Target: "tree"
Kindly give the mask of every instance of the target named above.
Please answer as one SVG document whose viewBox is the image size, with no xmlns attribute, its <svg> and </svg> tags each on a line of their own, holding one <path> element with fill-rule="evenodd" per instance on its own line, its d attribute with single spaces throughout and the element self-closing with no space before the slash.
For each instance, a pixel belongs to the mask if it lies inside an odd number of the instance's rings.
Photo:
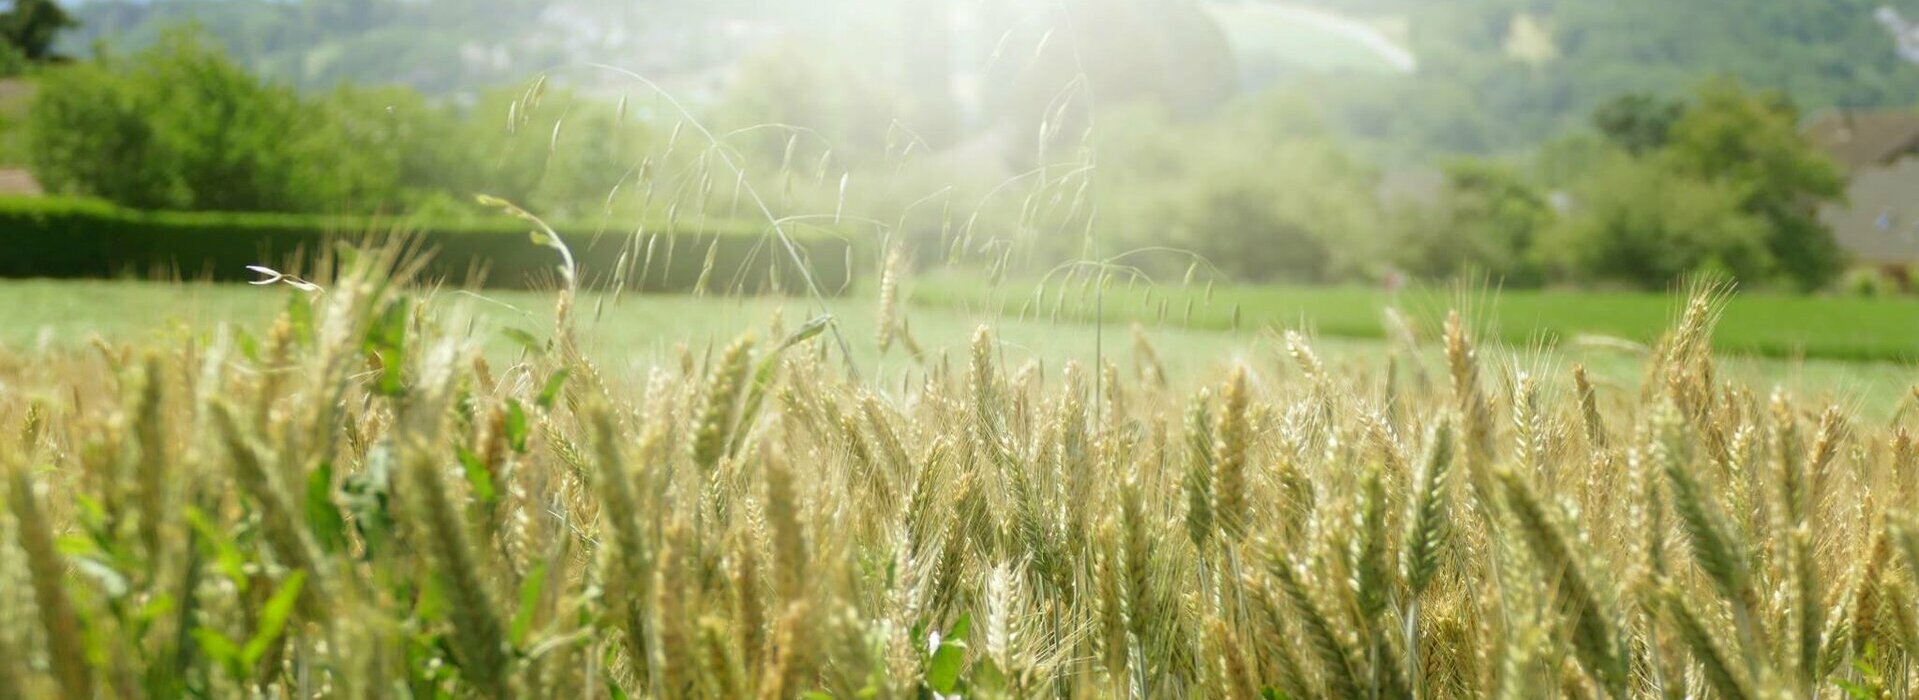
<svg viewBox="0 0 1919 700">
<path fill-rule="evenodd" d="M 1752 93 L 1730 80 L 1713 80 L 1700 87 L 1693 103 L 1671 127 L 1670 142 L 1662 153 L 1674 169 L 1683 174 L 1715 182 L 1739 194 L 1741 210 L 1769 224 L 1768 247 L 1786 280 L 1805 291 L 1820 288 L 1834 279 L 1844 268 L 1844 256 L 1831 231 L 1816 217 L 1819 204 L 1844 196 L 1845 178 L 1837 165 L 1803 138 L 1797 129 L 1798 109 L 1780 92 Z"/>
<path fill-rule="evenodd" d="M 1434 206 L 1417 211 L 1415 222 L 1397 249 L 1396 256 L 1409 272 L 1426 277 L 1451 277 L 1469 273 L 1484 273 L 1506 285 L 1533 286 L 1543 281 L 1535 241 L 1556 218 L 1544 195 L 1530 184 L 1523 173 L 1493 161 L 1461 160 L 1445 167 L 1445 183 Z"/>
<path fill-rule="evenodd" d="M 1768 228 L 1764 220 L 1742 210 L 1742 193 L 1731 185 L 1688 177 L 1655 157 L 1636 157 L 1620 152 L 1602 159 L 1575 192 L 1572 210 L 1543 236 L 1539 249 L 1542 260 L 1564 279 L 1590 283 L 1620 283 L 1647 289 L 1662 289 L 1690 274 L 1711 271 L 1743 280 L 1766 280 L 1775 277 L 1779 262 L 1768 247 Z"/>
<path fill-rule="evenodd" d="M 1684 114 L 1685 106 L 1680 103 L 1663 99 L 1647 93 L 1629 93 L 1604 103 L 1595 110 L 1592 116 L 1593 126 L 1612 143 L 1635 155 L 1642 154 L 1665 146 L 1674 123 Z"/>
<path fill-rule="evenodd" d="M 242 211 L 332 211 L 350 205 L 373 209 L 391 203 L 399 195 L 392 168 L 379 163 L 395 148 L 370 121 L 377 110 L 306 100 L 290 89 L 254 78 L 198 32 L 178 31 L 137 54 L 62 68 L 47 75 L 29 113 L 29 151 L 35 176 L 54 191 L 99 197 L 139 208 Z M 351 113 L 366 118 L 349 121 Z"/>
<path fill-rule="evenodd" d="M 42 62 L 52 58 L 52 45 L 59 32 L 79 25 L 55 0 L 13 0 L 11 9 L 0 13 L 0 38 L 31 62 Z"/>
</svg>

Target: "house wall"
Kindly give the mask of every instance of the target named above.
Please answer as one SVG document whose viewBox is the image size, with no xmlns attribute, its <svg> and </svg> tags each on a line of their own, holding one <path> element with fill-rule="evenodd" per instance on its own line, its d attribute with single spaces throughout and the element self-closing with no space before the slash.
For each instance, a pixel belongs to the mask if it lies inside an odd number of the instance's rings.
<svg viewBox="0 0 1919 700">
<path fill-rule="evenodd" d="M 1896 264 L 1919 263 L 1919 156 L 1908 156 L 1888 166 L 1863 169 L 1854 173 L 1849 184 L 1846 201 L 1822 205 L 1820 219 L 1832 229 L 1840 245 L 1862 264 Z"/>
</svg>

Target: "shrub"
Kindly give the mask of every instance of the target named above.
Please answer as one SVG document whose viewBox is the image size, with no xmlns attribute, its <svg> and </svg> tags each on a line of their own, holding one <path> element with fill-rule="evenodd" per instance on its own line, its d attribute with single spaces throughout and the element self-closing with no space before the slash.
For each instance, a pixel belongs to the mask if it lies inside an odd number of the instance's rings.
<svg viewBox="0 0 1919 700">
<path fill-rule="evenodd" d="M 1545 195 L 1533 187 L 1520 172 L 1494 162 L 1470 160 L 1450 164 L 1445 170 L 1445 182 L 1434 205 L 1413 211 L 1413 221 L 1394 255 L 1412 274 L 1441 279 L 1479 271 L 1509 286 L 1535 286 L 1543 280 L 1535 245 L 1538 235 L 1553 223 L 1554 215 Z"/>
<path fill-rule="evenodd" d="M 329 138 L 323 111 L 288 89 L 253 77 L 199 33 L 175 31 L 154 46 L 128 57 L 112 57 L 48 73 L 29 115 L 30 146 L 33 171 L 51 191 L 99 197 L 124 205 L 142 208 L 238 211 L 320 211 L 336 206 L 350 195 L 383 197 L 392 193 L 375 186 L 381 169 L 360 163 L 378 152 Z"/>
<path fill-rule="evenodd" d="M 1588 180 L 1575 192 L 1571 212 L 1543 236 L 1541 258 L 1566 278 L 1579 281 L 1624 283 L 1650 289 L 1660 289 L 1691 273 L 1708 272 L 1721 273 L 1743 281 L 1762 283 L 1776 278 L 1780 267 L 1767 246 L 1768 230 L 1765 220 L 1741 210 L 1741 193 L 1727 184 L 1702 181 L 1677 173 L 1653 159 L 1614 154 L 1598 164 Z"/>
<path fill-rule="evenodd" d="M 393 224 L 374 219 L 280 214 L 139 212 L 96 201 L 59 199 L 0 199 L 0 262 L 0 277 L 99 277 L 126 274 L 174 273 L 217 280 L 250 279 L 249 265 L 279 266 L 303 257 L 309 259 L 336 241 L 380 233 Z M 783 249 L 761 227 L 725 221 L 701 228 L 646 225 L 643 230 L 665 233 L 640 237 L 611 232 L 601 235 L 588 226 L 560 226 L 561 235 L 578 259 L 582 284 L 601 286 L 612 283 L 617 267 L 626 266 L 627 288 L 645 291 L 689 291 L 704 279 L 711 290 L 799 292 L 803 279 Z M 484 220 L 458 223 L 407 223 L 394 227 L 416 231 L 423 247 L 435 251 L 425 274 L 452 283 L 515 287 L 536 285 L 553 278 L 558 259 L 529 242 L 525 225 L 510 221 Z M 850 287 L 849 242 L 818 229 L 800 230 L 794 235 L 822 292 L 832 294 Z"/>
</svg>

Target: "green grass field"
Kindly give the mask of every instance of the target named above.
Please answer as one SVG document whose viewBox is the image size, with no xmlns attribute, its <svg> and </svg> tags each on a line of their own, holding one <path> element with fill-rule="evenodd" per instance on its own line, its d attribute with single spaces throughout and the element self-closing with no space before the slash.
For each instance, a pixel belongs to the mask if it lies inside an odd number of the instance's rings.
<svg viewBox="0 0 1919 700">
<path fill-rule="evenodd" d="M 1682 298 L 1649 293 L 1478 290 L 1464 293 L 1452 288 L 1411 288 L 1395 293 L 1359 287 L 1182 287 L 1115 284 L 1108 289 L 1104 307 L 1108 318 L 1209 329 L 1241 328 L 1304 328 L 1324 336 L 1377 340 L 1385 335 L 1382 309 L 1397 308 L 1421 336 L 1434 337 L 1447 309 L 1469 309 L 1484 334 L 1508 344 L 1562 348 L 1598 339 L 1645 344 L 1655 341 L 1675 317 Z M 1719 353 L 1781 359 L 1906 362 L 1919 361 L 1919 300 L 1736 294 L 1727 303 L 1713 343 Z M 937 277 L 923 281 L 915 288 L 915 301 L 938 308 L 973 309 L 999 308 L 1012 315 L 1085 319 L 1093 317 L 1094 305 L 1090 286 L 1078 282 L 1042 289 L 1037 286 L 1009 283 L 994 288 L 969 277 Z"/>
<path fill-rule="evenodd" d="M 986 292 L 966 291 L 955 281 L 925 280 L 917 285 L 908 314 L 913 334 L 937 364 L 942 352 L 962 354 L 974 329 L 991 323 L 1009 364 L 1039 359 L 1050 372 L 1069 360 L 1089 364 L 1101 353 L 1129 371 L 1137 362 L 1132 324 L 1138 320 L 1174 382 L 1197 381 L 1205 371 L 1239 359 L 1265 371 L 1288 371 L 1281 341 L 1261 325 L 1308 328 L 1319 352 L 1334 364 L 1380 366 L 1390 349 L 1380 338 L 1385 295 L 1354 289 L 1218 289 L 1210 306 L 1196 293 L 1191 327 L 1180 324 L 1177 310 L 1162 324 L 1141 309 L 1144 291 L 1112 290 L 1106 329 L 1077 320 L 1070 297 L 1058 321 L 1045 314 L 1017 315 L 1021 302 L 1001 302 L 1014 313 L 995 317 Z M 0 348 L 22 351 L 83 349 L 95 336 L 116 342 L 136 342 L 166 335 L 209 332 L 221 322 L 257 324 L 277 313 L 290 290 L 246 286 L 115 281 L 34 281 L 0 281 Z M 1669 300 L 1661 296 L 1510 294 L 1477 300 L 1475 315 L 1486 330 L 1506 343 L 1489 349 L 1496 377 L 1523 371 L 1562 379 L 1573 363 L 1586 365 L 1598 380 L 1616 387 L 1636 387 L 1645 354 L 1618 345 L 1533 341 L 1601 327 L 1619 336 L 1649 341 L 1665 325 Z M 578 308 L 582 343 L 611 370 L 641 376 L 651 367 L 675 361 L 680 342 L 698 354 L 751 330 L 764 339 L 776 310 L 790 330 L 816 313 L 807 300 L 631 295 L 618 299 L 587 295 Z M 1904 403 L 1916 374 L 1903 362 L 1731 354 L 1723 362 L 1727 377 L 1855 406 L 1865 415 L 1889 415 Z M 1892 327 L 1880 338 L 1865 324 L 1913 304 L 1767 298 L 1732 301 L 1720 334 L 1735 339 L 1764 337 L 1763 303 L 1783 302 L 1780 318 L 1798 315 L 1822 320 L 1834 339 L 1848 337 L 1885 344 L 1915 335 L 1909 327 Z M 544 333 L 552 320 L 552 296 L 535 292 L 437 293 L 442 307 L 469 306 L 500 354 L 516 350 L 505 329 Z M 863 373 L 899 382 L 922 368 L 897 347 L 882 356 L 874 342 L 876 303 L 867 295 L 831 301 Z M 1415 318 L 1433 319 L 1443 314 L 1453 296 L 1413 292 L 1395 301 Z M 1433 324 L 1423 324 L 1419 363 L 1407 377 L 1442 374 Z M 1821 315 L 1822 306 L 1874 311 L 1847 319 Z M 1239 332 L 1231 329 L 1231 303 L 1261 311 L 1245 311 Z M 1547 326 L 1553 311 L 1579 325 Z M 1772 339 L 1792 337 L 1777 328 Z"/>
</svg>

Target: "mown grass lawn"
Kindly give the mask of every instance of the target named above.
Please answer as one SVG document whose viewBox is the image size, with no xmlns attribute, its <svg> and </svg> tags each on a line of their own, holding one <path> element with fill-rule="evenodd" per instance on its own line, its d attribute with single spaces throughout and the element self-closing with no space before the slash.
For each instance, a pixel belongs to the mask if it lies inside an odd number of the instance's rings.
<svg viewBox="0 0 1919 700">
<path fill-rule="evenodd" d="M 1276 327 L 1309 329 L 1319 335 L 1363 339 L 1385 338 L 1384 308 L 1397 308 L 1418 334 L 1434 338 L 1447 310 L 1465 307 L 1484 334 L 1511 345 L 1570 346 L 1586 336 L 1645 344 L 1654 342 L 1673 320 L 1684 300 L 1674 295 L 1622 292 L 1513 291 L 1415 287 L 1392 293 L 1372 288 L 1263 286 L 1227 287 L 1114 285 L 1107 290 L 1105 310 L 1108 319 L 1216 329 Z M 1720 353 L 1782 359 L 1919 362 L 1919 300 L 1761 294 L 1735 294 L 1727 302 L 1713 342 Z M 938 308 L 999 309 L 1013 315 L 1086 319 L 1094 317 L 1093 295 L 1088 285 L 982 284 L 977 278 L 935 276 L 916 285 L 915 302 Z"/>
</svg>

